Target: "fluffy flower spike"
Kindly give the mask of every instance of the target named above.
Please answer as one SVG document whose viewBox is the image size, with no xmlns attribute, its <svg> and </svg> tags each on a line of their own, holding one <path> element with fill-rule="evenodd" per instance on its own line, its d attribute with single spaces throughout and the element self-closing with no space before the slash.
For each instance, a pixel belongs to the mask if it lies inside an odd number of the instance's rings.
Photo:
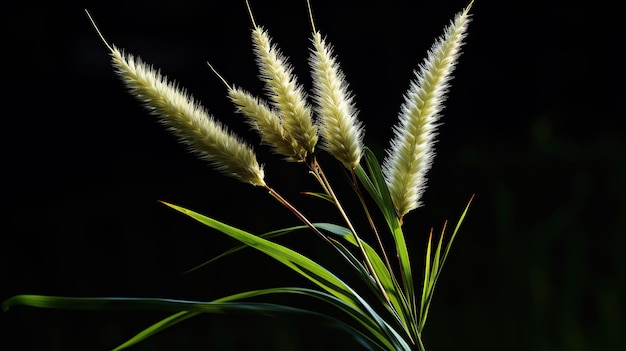
<svg viewBox="0 0 626 351">
<path fill-rule="evenodd" d="M 229 84 L 214 68 L 211 64 L 208 64 L 210 68 L 220 79 L 228 89 L 228 95 L 230 99 L 236 107 L 238 112 L 244 115 L 248 124 L 260 134 L 263 143 L 269 145 L 275 153 L 285 156 L 288 161 L 301 162 L 305 161 L 307 151 L 298 145 L 297 141 L 287 133 L 283 127 L 280 115 L 277 111 L 269 106 L 266 102 L 247 91 L 234 85 Z"/>
<path fill-rule="evenodd" d="M 332 47 L 326 43 L 319 31 L 315 29 L 311 9 L 309 3 L 309 11 L 313 34 L 312 40 L 313 44 L 309 59 L 313 78 L 315 109 L 322 139 L 322 147 L 337 159 L 346 167 L 351 170 L 358 166 L 363 153 L 363 129 L 362 124 L 357 118 L 357 111 L 354 105 L 352 96 L 348 89 L 344 74 L 333 56 Z"/>
<path fill-rule="evenodd" d="M 93 25 L 110 52 L 116 72 L 132 94 L 175 135 L 193 152 L 223 173 L 244 182 L 259 186 L 265 186 L 263 169 L 258 163 L 254 152 L 250 146 L 234 135 L 215 119 L 188 94 L 151 67 L 143 62 L 138 58 L 125 54 L 114 46 L 108 44 L 91 18 Z"/>
<path fill-rule="evenodd" d="M 430 169 L 434 154 L 433 146 L 435 142 L 436 130 L 453 71 L 456 65 L 470 19 L 469 11 L 472 2 L 464 10 L 456 15 L 454 20 L 446 27 L 443 35 L 434 43 L 411 84 L 401 108 L 398 124 L 394 128 L 394 136 L 383 164 L 383 173 L 399 217 L 402 218 L 405 214 L 421 205 L 421 197 L 426 187 L 426 173 Z"/>
<path fill-rule="evenodd" d="M 311 109 L 306 100 L 306 94 L 303 88 L 297 82 L 292 72 L 291 66 L 276 46 L 272 44 L 271 39 L 266 31 L 255 23 L 248 3 L 250 15 L 253 25 L 252 36 L 255 54 L 260 73 L 261 80 L 265 83 L 269 97 L 274 107 L 280 112 L 284 129 L 298 144 L 303 149 L 312 154 L 318 141 L 317 129 L 312 120 Z"/>
</svg>

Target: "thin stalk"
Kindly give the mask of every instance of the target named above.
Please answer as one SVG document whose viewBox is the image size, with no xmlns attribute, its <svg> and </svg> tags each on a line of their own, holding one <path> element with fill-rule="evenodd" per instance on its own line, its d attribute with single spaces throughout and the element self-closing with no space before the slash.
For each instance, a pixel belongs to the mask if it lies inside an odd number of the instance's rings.
<svg viewBox="0 0 626 351">
<path fill-rule="evenodd" d="M 267 185 L 263 186 L 269 193 L 269 194 L 287 208 L 319 237 L 326 243 L 332 247 L 340 256 L 356 270 L 358 271 L 358 267 L 351 263 L 349 258 L 340 250 L 337 247 L 329 237 L 325 235 L 317 228 L 297 209 L 276 191 L 272 188 Z"/>
<path fill-rule="evenodd" d="M 331 187 L 329 182 L 321 168 L 315 156 L 313 156 L 310 166 L 311 169 L 322 186 L 333 201 L 348 227 L 353 234 L 363 257 L 367 268 L 374 279 L 378 288 L 379 289 L 387 304 L 391 309 L 395 311 L 391 302 L 378 276 L 375 271 L 361 242 L 361 240 L 338 199 Z"/>
<path fill-rule="evenodd" d="M 409 308 L 413 322 L 413 326 L 417 324 L 417 318 L 415 310 L 411 305 L 405 294 L 403 294 L 396 276 L 394 272 L 386 251 L 376 226 L 370 213 L 361 190 L 357 181 L 355 172 L 351 170 L 353 188 L 356 192 L 371 228 L 375 235 L 381 250 L 385 264 L 390 273 L 390 276 L 395 286 L 399 287 L 398 294 L 407 304 Z M 415 304 L 414 297 L 413 295 L 413 304 Z M 417 333 L 417 329 L 413 330 Z M 401 264 L 400 269 L 402 270 Z"/>
<path fill-rule="evenodd" d="M 351 171 L 353 187 L 359 199 L 371 228 L 373 231 L 378 242 L 385 264 L 390 272 L 392 278 L 395 280 L 395 275 L 392 268 L 385 249 L 379 234 L 372 217 L 367 206 L 363 195 L 357 181 L 356 175 L 352 169 Z"/>
<path fill-rule="evenodd" d="M 377 288 L 383 297 L 386 304 L 395 317 L 399 319 L 398 313 L 394 308 L 379 278 L 375 272 L 372 264 L 367 255 L 359 237 L 330 185 L 315 157 L 313 157 L 310 167 L 312 173 L 333 201 L 349 227 L 349 230 L 353 233 L 366 263 L 366 267 L 375 281 Z M 349 258 L 340 250 L 336 246 L 330 238 L 325 235 L 317 228 L 296 208 L 287 200 L 283 197 L 275 190 L 266 184 L 264 187 L 269 193 L 273 197 L 288 209 L 320 238 L 338 252 L 345 261 L 350 263 Z M 351 263 L 352 268 L 359 269 Z"/>
<path fill-rule="evenodd" d="M 288 201 L 272 188 L 267 185 L 263 186 L 269 193 L 273 197 L 286 207 L 308 227 L 318 236 L 325 242 L 335 248 L 335 246 L 331 240 L 327 236 L 322 233 L 298 210 L 292 205 Z M 349 262 L 346 256 L 338 250 L 345 259 Z"/>
<path fill-rule="evenodd" d="M 421 351 L 426 351 L 426 349 L 424 345 L 422 340 L 421 333 L 419 333 L 417 338 L 418 344 L 418 350 Z"/>
<path fill-rule="evenodd" d="M 357 241 L 365 260 L 368 269 L 374 278 L 381 293 L 384 298 L 389 309 L 398 320 L 400 320 L 398 312 L 394 308 L 378 277 L 375 272 L 371 263 L 367 256 L 358 236 L 342 208 L 323 173 L 316 162 L 317 166 L 316 178 L 320 179 L 326 183 L 324 187 L 330 191 L 329 195 L 333 200 L 349 226 Z M 286 207 L 299 219 L 327 244 L 328 244 L 338 252 L 344 260 L 350 264 L 354 269 L 359 270 L 342 251 L 338 249 L 331 239 L 319 231 L 303 214 L 276 191 L 267 185 L 263 187 L 268 191 L 270 195 Z"/>
</svg>

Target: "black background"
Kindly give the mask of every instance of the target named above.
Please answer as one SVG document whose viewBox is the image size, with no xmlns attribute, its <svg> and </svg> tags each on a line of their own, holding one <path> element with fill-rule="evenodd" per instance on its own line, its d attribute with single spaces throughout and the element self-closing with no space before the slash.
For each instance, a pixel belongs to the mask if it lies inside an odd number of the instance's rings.
<svg viewBox="0 0 626 351">
<path fill-rule="evenodd" d="M 0 300 L 22 293 L 69 296 L 133 296 L 208 300 L 249 289 L 309 283 L 263 255 L 247 250 L 185 276 L 181 273 L 232 246 L 233 242 L 156 202 L 165 199 L 257 233 L 299 223 L 262 190 L 222 176 L 191 155 L 126 93 L 110 66 L 108 53 L 82 11 L 87 7 L 109 41 L 152 64 L 189 91 L 218 118 L 255 146 L 269 183 L 315 220 L 336 220 L 329 206 L 298 193 L 319 190 L 301 166 L 285 163 L 261 145 L 226 98 L 224 85 L 206 67 L 209 60 L 227 80 L 261 95 L 249 34 L 250 21 L 243 1 L 91 2 L 28 2 L 4 4 L 3 75 L 2 151 L 3 185 Z M 424 337 L 429 350 L 623 350 L 626 346 L 624 233 L 626 161 L 623 58 L 624 28 L 615 2 L 576 3 L 565 1 L 478 1 L 445 108 L 423 207 L 407 215 L 405 228 L 416 271 L 420 272 L 425 241 L 430 228 L 439 229 L 445 219 L 455 220 L 472 194 L 477 195 L 440 280 Z M 366 144 L 382 156 L 410 78 L 436 37 L 466 3 L 462 1 L 312 1 L 316 24 L 333 44 L 366 127 Z M 209 316 L 192 319 L 137 346 L 136 350 L 340 350 L 359 350 L 346 335 L 307 320 L 242 316 Z M 39 310 L 17 307 L 1 315 L 2 350 L 108 350 L 168 314 L 152 312 Z M 300 1 L 251 1 L 254 14 L 293 64 L 295 73 L 307 90 L 311 85 L 307 62 L 310 28 L 304 0 Z M 304 231 L 284 239 L 285 243 L 327 264 L 337 264 L 315 237 Z M 289 302 L 333 313 L 331 309 L 305 300 L 281 298 L 277 302 Z M 343 182 L 339 166 L 322 155 L 338 185 Z"/>
</svg>

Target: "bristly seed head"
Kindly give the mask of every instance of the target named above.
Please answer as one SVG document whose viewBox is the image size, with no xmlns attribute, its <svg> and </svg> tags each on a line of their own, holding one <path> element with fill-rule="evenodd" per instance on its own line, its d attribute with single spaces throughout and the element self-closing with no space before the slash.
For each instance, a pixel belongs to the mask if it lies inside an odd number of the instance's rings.
<svg viewBox="0 0 626 351">
<path fill-rule="evenodd" d="M 193 98 L 148 65 L 130 55 L 126 55 L 115 47 L 108 44 L 97 28 L 92 20 L 93 25 L 110 51 L 116 72 L 133 95 L 174 134 L 195 153 L 203 159 L 208 161 L 217 169 L 223 173 L 244 182 L 259 186 L 265 186 L 263 169 L 257 162 L 256 156 L 251 147 L 230 132 L 210 115 Z"/>
<path fill-rule="evenodd" d="M 274 151 L 292 161 L 305 162 L 308 155 L 313 153 L 318 140 L 318 128 L 322 138 L 322 147 L 336 158 L 347 168 L 352 170 L 359 165 L 363 150 L 363 125 L 357 118 L 357 111 L 343 73 L 333 55 L 332 48 L 315 28 L 309 2 L 307 1 L 313 32 L 312 47 L 309 58 L 313 79 L 313 95 L 318 121 L 314 122 L 305 91 L 298 83 L 287 60 L 273 43 L 267 32 L 255 23 L 249 4 L 246 0 L 253 26 L 252 35 L 254 52 L 262 81 L 268 94 L 269 104 L 241 89 L 227 84 L 230 99 L 248 119 L 248 123 L 259 131 L 263 142 L 273 147 Z M 441 111 L 470 20 L 469 11 L 474 0 L 446 27 L 443 35 L 435 41 L 411 83 L 400 110 L 399 121 L 394 127 L 394 136 L 387 151 L 382 171 L 400 220 L 405 214 L 421 205 L 421 197 L 426 187 L 426 173 L 430 169 L 434 155 L 434 144 Z M 254 185 L 265 186 L 263 171 L 252 149 L 213 118 L 192 97 L 162 76 L 150 66 L 108 44 L 87 12 L 94 27 L 110 51 L 117 72 L 131 92 L 154 115 L 195 152 L 226 174 Z"/>
<path fill-rule="evenodd" d="M 433 150 L 438 122 L 453 71 L 455 67 L 470 19 L 469 10 L 471 3 L 466 9 L 457 15 L 453 21 L 446 27 L 445 32 L 433 45 L 411 84 L 402 106 L 398 123 L 394 128 L 394 137 L 383 164 L 383 172 L 400 220 L 405 214 L 421 205 L 420 199 L 426 187 L 426 173 L 430 169 L 434 154 Z"/>
<path fill-rule="evenodd" d="M 315 108 L 318 118 L 317 120 L 322 138 L 322 147 L 342 163 L 346 167 L 351 170 L 359 166 L 363 148 L 363 128 L 361 122 L 357 118 L 357 111 L 353 103 L 353 99 L 348 90 L 344 75 L 334 57 L 331 46 L 326 44 L 319 32 L 314 32 L 312 41 L 313 45 L 309 59 L 313 77 Z"/>
<path fill-rule="evenodd" d="M 312 155 L 318 140 L 317 129 L 312 120 L 311 109 L 306 100 L 306 95 L 303 89 L 297 82 L 292 73 L 292 68 L 277 48 L 272 44 L 269 36 L 263 28 L 256 26 L 252 32 L 254 51 L 260 71 L 260 78 L 266 85 L 269 97 L 275 107 L 280 112 L 284 129 L 298 144 L 302 148 Z"/>
<path fill-rule="evenodd" d="M 228 92 L 230 98 L 237 108 L 238 112 L 242 113 L 247 119 L 249 125 L 258 131 L 263 142 L 271 147 L 275 153 L 285 156 L 288 161 L 300 162 L 304 162 L 306 158 L 307 152 L 283 127 L 281 118 L 277 111 L 268 106 L 265 102 L 254 96 L 248 92 L 236 87 L 231 87 Z"/>
<path fill-rule="evenodd" d="M 143 103 L 150 113 L 157 116 L 164 125 L 195 153 L 205 160 L 210 162 L 214 167 L 223 173 L 244 182 L 259 186 L 264 186 L 264 172 L 256 160 L 256 156 L 250 146 L 234 135 L 207 113 L 205 109 L 195 102 L 194 98 L 179 89 L 165 78 L 148 66 L 128 55 L 124 56 L 116 49 L 112 55 L 118 73 L 132 94 Z"/>
</svg>

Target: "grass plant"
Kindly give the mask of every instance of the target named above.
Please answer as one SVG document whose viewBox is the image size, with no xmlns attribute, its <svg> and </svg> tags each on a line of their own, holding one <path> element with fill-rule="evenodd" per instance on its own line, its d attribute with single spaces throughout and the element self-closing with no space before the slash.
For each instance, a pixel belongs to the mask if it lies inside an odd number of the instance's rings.
<svg viewBox="0 0 626 351">
<path fill-rule="evenodd" d="M 193 301 L 158 298 L 119 297 L 89 298 L 31 295 L 17 295 L 3 302 L 3 310 L 19 305 L 43 308 L 78 309 L 126 309 L 171 311 L 170 316 L 155 323 L 119 345 L 115 350 L 125 349 L 190 318 L 205 313 L 231 313 L 296 314 L 320 317 L 353 336 L 354 340 L 369 350 L 425 350 L 422 335 L 429 313 L 435 287 L 452 245 L 471 203 L 471 198 L 448 234 L 447 224 L 437 236 L 432 231 L 426 244 L 422 277 L 418 280 L 413 271 L 414 256 L 408 251 L 403 225 L 406 215 L 422 205 L 421 197 L 426 188 L 426 175 L 433 161 L 435 137 L 452 74 L 457 63 L 470 20 L 471 3 L 457 14 L 434 43 L 417 70 L 404 99 L 385 158 L 381 162 L 364 143 L 365 126 L 358 118 L 358 111 L 344 74 L 329 42 L 315 26 L 311 4 L 307 2 L 312 31 L 309 61 L 313 84 L 311 99 L 294 74 L 288 59 L 275 44 L 266 29 L 257 23 L 247 2 L 252 25 L 251 38 L 260 78 L 265 85 L 265 96 L 257 96 L 241 87 L 231 84 L 209 64 L 226 88 L 226 94 L 250 126 L 258 132 L 263 143 L 287 161 L 302 164 L 304 176 L 312 175 L 319 185 L 319 193 L 309 193 L 314 201 L 330 201 L 343 221 L 339 223 L 313 222 L 270 184 L 252 146 L 233 133 L 188 93 L 148 64 L 108 42 L 88 13 L 89 19 L 110 53 L 115 71 L 128 91 L 190 150 L 225 175 L 263 189 L 301 221 L 302 225 L 284 228 L 257 235 L 229 225 L 190 209 L 164 201 L 164 205 L 240 242 L 241 246 L 234 247 L 218 257 L 229 255 L 248 247 L 261 251 L 307 279 L 312 286 L 279 287 L 247 291 L 208 301 Z M 305 255 L 275 241 L 280 235 L 309 230 L 361 280 L 367 292 L 359 291 L 328 267 Z M 327 152 L 342 165 L 361 206 L 349 211 L 361 211 L 367 219 L 366 233 L 359 232 L 317 156 L 320 152 Z M 299 295 L 327 303 L 347 318 L 339 318 L 296 306 L 258 301 L 261 297 L 284 294 Z M 375 211 L 382 214 L 383 224 L 377 223 Z M 384 242 L 394 243 L 390 249 Z"/>
</svg>

